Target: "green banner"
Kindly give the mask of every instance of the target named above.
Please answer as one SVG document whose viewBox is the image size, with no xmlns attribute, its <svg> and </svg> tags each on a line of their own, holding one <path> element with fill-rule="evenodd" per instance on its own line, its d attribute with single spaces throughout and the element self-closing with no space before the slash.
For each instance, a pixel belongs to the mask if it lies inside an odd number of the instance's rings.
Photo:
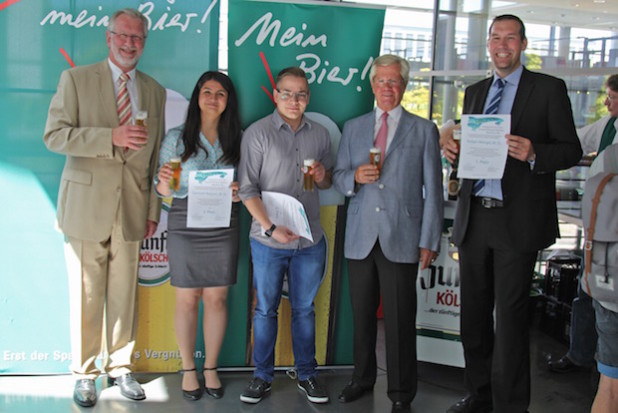
<svg viewBox="0 0 618 413">
<path fill-rule="evenodd" d="M 65 157 L 48 151 L 42 140 L 49 104 L 63 70 L 104 60 L 108 54 L 105 32 L 109 18 L 115 10 L 127 7 L 138 8 L 149 19 L 149 35 L 138 69 L 154 77 L 168 90 L 166 121 L 169 127 L 184 121 L 186 102 L 199 75 L 206 70 L 218 68 L 219 1 L 165 0 L 82 0 L 78 1 L 26 0 L 0 0 L 0 169 L 0 185 L 3 189 L 5 217 L 0 220 L 0 260 L 4 263 L 0 281 L 0 374 L 68 372 L 70 362 L 68 284 L 64 259 L 62 235 L 54 229 L 58 188 Z M 152 364 L 166 358 L 177 348 L 172 326 L 174 296 L 168 282 L 158 286 L 140 287 L 140 327 L 137 350 L 143 356 L 137 361 L 139 369 L 159 370 L 163 368 Z M 232 309 L 229 323 L 239 323 L 242 330 L 246 324 L 246 313 Z M 244 351 L 244 343 L 241 339 L 241 347 L 231 347 L 235 353 Z M 157 326 L 156 336 L 151 334 L 150 326 Z M 154 295 L 161 302 L 150 301 Z M 230 302 L 236 303 L 232 292 Z"/>
<path fill-rule="evenodd" d="M 369 81 L 370 65 L 379 52 L 384 18 L 384 8 L 361 8 L 319 1 L 305 2 L 251 1 L 229 0 L 228 59 L 229 73 L 239 91 L 242 120 L 245 127 L 275 110 L 272 95 L 276 74 L 285 67 L 298 66 L 305 70 L 309 81 L 311 96 L 306 115 L 329 128 L 335 157 L 344 122 L 351 118 L 373 109 L 373 96 Z M 350 364 L 352 360 L 351 308 L 349 298 L 347 272 L 342 264 L 343 248 L 336 241 L 342 238 L 345 220 L 339 219 L 342 197 L 331 192 L 320 193 L 322 223 L 329 246 L 329 257 L 325 278 L 316 298 L 316 358 L 320 364 Z M 289 325 L 289 303 L 283 299 L 279 313 L 279 334 L 276 352 L 276 365 L 284 366 L 293 364 Z M 247 349 L 251 348 L 250 328 L 247 337 Z M 251 362 L 249 350 L 247 362 Z"/>
<path fill-rule="evenodd" d="M 307 110 L 322 113 L 331 118 L 341 129 L 345 121 L 373 109 L 373 97 L 368 78 L 370 65 L 379 52 L 384 16 L 384 9 L 351 7 L 344 5 L 317 1 L 297 3 L 229 0 L 229 72 L 239 90 L 243 122 L 245 126 L 271 112 L 274 108 L 271 96 L 276 75 L 282 69 L 289 66 L 299 66 L 306 71 L 310 83 L 311 99 Z"/>
</svg>

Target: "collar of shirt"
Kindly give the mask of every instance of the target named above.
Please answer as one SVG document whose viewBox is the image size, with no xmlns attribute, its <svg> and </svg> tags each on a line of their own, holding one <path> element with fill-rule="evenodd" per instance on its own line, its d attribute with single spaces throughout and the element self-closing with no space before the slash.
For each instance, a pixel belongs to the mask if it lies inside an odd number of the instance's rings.
<svg viewBox="0 0 618 413">
<path fill-rule="evenodd" d="M 112 73 L 112 78 L 114 82 L 115 86 L 116 85 L 118 84 L 118 80 L 123 71 L 108 58 L 108 63 Z M 134 82 L 135 80 L 136 74 L 136 70 L 135 68 L 128 72 L 127 73 L 130 77 L 128 84 Z"/>
<path fill-rule="evenodd" d="M 397 107 L 388 112 L 389 116 L 387 118 L 388 131 L 386 145 L 386 152 L 388 152 L 388 149 L 393 139 L 400 119 L 402 115 L 403 108 L 399 104 Z M 382 123 L 381 118 L 384 111 L 377 106 L 375 111 L 374 134 L 374 142 Z"/>
<path fill-rule="evenodd" d="M 291 128 L 289 124 L 283 119 L 276 108 L 273 113 L 273 121 L 276 125 L 276 129 L 279 130 L 286 125 L 293 133 L 297 133 L 305 127 L 311 128 L 311 124 L 307 120 L 306 116 L 303 113 L 299 128 L 295 131 Z"/>
</svg>

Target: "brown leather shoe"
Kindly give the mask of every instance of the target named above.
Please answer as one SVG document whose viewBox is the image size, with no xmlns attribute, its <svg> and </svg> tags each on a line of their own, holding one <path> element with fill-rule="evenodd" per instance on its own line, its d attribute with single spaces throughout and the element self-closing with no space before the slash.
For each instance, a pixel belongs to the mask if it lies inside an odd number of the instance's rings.
<svg viewBox="0 0 618 413">
<path fill-rule="evenodd" d="M 463 399 L 459 401 L 448 409 L 446 413 L 490 413 L 492 410 L 492 401 L 483 401 L 471 395 L 468 395 Z"/>
</svg>

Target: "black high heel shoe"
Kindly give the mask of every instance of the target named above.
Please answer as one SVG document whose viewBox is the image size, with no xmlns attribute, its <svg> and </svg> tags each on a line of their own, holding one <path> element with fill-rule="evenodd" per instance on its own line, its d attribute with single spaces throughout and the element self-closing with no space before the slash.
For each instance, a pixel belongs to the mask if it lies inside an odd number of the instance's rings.
<svg viewBox="0 0 618 413">
<path fill-rule="evenodd" d="M 218 388 L 212 388 L 206 387 L 206 383 L 205 386 L 205 392 L 212 397 L 216 399 L 219 399 L 223 397 L 224 393 L 224 389 L 222 386 Z M 208 368 L 204 367 L 204 371 L 213 371 L 217 370 L 217 367 Z"/>
<path fill-rule="evenodd" d="M 198 389 L 192 390 L 188 390 L 182 389 L 182 391 L 183 397 L 189 400 L 194 401 L 201 399 L 203 392 L 201 387 L 196 388 Z M 182 373 L 196 371 L 196 367 L 191 369 L 181 369 L 180 372 Z"/>
</svg>

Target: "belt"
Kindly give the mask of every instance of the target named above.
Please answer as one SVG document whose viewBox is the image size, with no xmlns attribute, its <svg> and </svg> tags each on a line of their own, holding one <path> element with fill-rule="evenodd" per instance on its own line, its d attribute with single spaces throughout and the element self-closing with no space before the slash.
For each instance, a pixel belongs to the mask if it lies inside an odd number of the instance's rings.
<svg viewBox="0 0 618 413">
<path fill-rule="evenodd" d="M 503 206 L 503 202 L 504 201 L 493 198 L 485 197 L 477 197 L 473 196 L 472 198 L 472 202 L 481 206 L 488 209 L 493 208 L 502 208 Z"/>
</svg>

